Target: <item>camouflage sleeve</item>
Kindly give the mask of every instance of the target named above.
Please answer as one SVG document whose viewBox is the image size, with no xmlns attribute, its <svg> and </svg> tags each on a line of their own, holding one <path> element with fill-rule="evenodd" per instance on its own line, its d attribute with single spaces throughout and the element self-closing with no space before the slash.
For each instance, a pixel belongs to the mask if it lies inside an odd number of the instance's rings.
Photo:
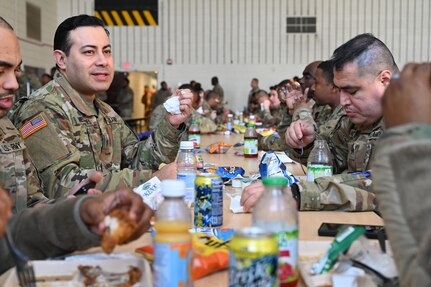
<svg viewBox="0 0 431 287">
<path fill-rule="evenodd" d="M 377 208 L 377 203 L 375 195 L 371 190 L 371 181 L 365 173 L 361 173 L 357 174 L 342 174 L 329 177 L 324 177 L 316 178 L 314 182 L 304 182 L 302 181 L 298 184 L 300 196 L 300 210 L 315 210 L 361 211 L 373 210 Z"/>
<path fill-rule="evenodd" d="M 377 147 L 376 156 L 372 166 L 374 179 L 373 187 L 379 201 L 380 210 L 385 222 L 385 228 L 389 237 L 400 279 L 400 286 L 431 286 L 430 272 L 431 268 L 431 233 L 428 227 L 431 214 L 431 198 L 429 194 L 431 182 L 430 178 L 431 166 L 431 126 L 424 124 L 410 124 L 390 129 L 381 137 Z"/>
<path fill-rule="evenodd" d="M 196 117 L 199 122 L 199 126 L 201 134 L 212 133 L 216 131 L 217 127 L 217 125 L 210 119 L 201 115 L 196 116 Z"/>
<path fill-rule="evenodd" d="M 18 248 L 21 251 L 32 260 L 41 260 L 50 257 L 54 257 L 80 250 L 84 250 L 100 244 L 100 236 L 92 233 L 79 217 L 79 210 L 81 203 L 90 196 L 83 196 L 79 198 L 63 200 L 54 204 L 44 206 L 40 208 L 29 208 L 13 216 L 8 225 L 10 235 L 14 238 Z M 14 260 L 10 254 L 3 237 L 0 236 L 0 267 L 0 274 L 4 272 L 14 265 Z"/>
<path fill-rule="evenodd" d="M 27 183 L 27 207 L 32 207 L 37 204 L 42 203 L 46 203 L 50 200 L 45 196 L 39 176 L 30 158 L 26 149 L 25 149 L 23 153 L 24 161 L 26 167 Z"/>
<path fill-rule="evenodd" d="M 143 167 L 155 170 L 157 169 L 161 163 L 170 163 L 174 161 L 176 157 L 181 139 L 186 133 L 186 124 L 181 124 L 180 128 L 176 128 L 171 125 L 166 117 L 164 117 L 154 132 L 152 132 L 151 136 L 138 144 L 138 148 L 137 155 L 134 167 L 139 168 L 143 168 Z"/>
<path fill-rule="evenodd" d="M 164 117 L 166 117 L 167 112 L 162 103 L 161 105 L 157 106 L 155 110 L 152 112 L 150 120 L 149 127 L 150 131 L 154 131 L 156 128 L 160 123 Z"/>
<path fill-rule="evenodd" d="M 274 136 L 272 135 L 268 135 L 270 136 L 265 136 L 259 139 L 259 143 L 258 141 L 260 151 L 261 150 L 267 150 L 280 151 L 284 151 L 287 147 L 286 143 L 284 141 L 284 136 L 283 138 Z"/>
<path fill-rule="evenodd" d="M 88 175 L 96 170 L 102 171 L 103 175 L 102 181 L 95 187 L 103 191 L 115 190 L 122 187 L 134 187 L 151 178 L 152 171 L 147 169 L 140 170 L 127 168 L 119 169 L 105 169 L 101 170 L 93 165 L 86 167 L 81 167 L 81 153 L 76 146 L 77 145 L 72 134 L 69 119 L 62 110 L 55 106 L 47 106 L 42 101 L 31 101 L 31 109 L 27 106 L 30 101 L 27 101 L 13 116 L 14 124 L 19 128 L 29 119 L 36 115 L 41 113 L 46 121 L 47 125 L 32 135 L 26 138 L 25 142 L 36 168 L 39 172 L 44 188 L 45 193 L 50 199 L 63 197 L 67 196 L 68 192 L 74 185 L 78 184 L 88 177 Z M 137 145 L 137 139 L 123 122 L 124 127 L 121 130 L 130 132 L 128 139 L 134 138 L 134 143 L 130 142 L 131 145 Z M 120 153 L 123 151 L 113 151 Z"/>
</svg>

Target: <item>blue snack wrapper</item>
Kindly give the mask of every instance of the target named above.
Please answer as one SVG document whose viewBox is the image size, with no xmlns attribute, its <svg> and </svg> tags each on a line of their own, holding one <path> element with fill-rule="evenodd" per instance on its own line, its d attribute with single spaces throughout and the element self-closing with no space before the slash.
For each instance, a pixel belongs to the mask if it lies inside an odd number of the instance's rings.
<svg viewBox="0 0 431 287">
<path fill-rule="evenodd" d="M 288 172 L 284 163 L 280 161 L 277 155 L 272 151 L 268 151 L 263 155 L 259 165 L 259 170 L 262 178 L 268 177 L 281 176 L 286 177 L 289 181 L 289 186 L 299 181 L 295 176 Z"/>
<path fill-rule="evenodd" d="M 216 172 L 221 178 L 224 181 L 234 178 L 239 175 L 243 176 L 245 174 L 245 170 L 243 168 L 239 167 L 232 167 L 222 166 L 217 168 Z"/>
</svg>

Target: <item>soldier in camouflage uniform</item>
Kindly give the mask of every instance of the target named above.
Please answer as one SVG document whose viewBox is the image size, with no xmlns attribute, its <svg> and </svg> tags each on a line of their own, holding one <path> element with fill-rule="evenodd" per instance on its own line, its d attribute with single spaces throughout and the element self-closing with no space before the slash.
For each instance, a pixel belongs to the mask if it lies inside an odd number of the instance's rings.
<svg viewBox="0 0 431 287">
<path fill-rule="evenodd" d="M 71 187 L 85 179 L 95 170 L 103 173 L 103 179 L 95 186 L 102 191 L 115 190 L 122 187 L 134 187 L 146 181 L 154 175 L 162 179 L 175 176 L 175 165 L 168 165 L 153 174 L 151 170 L 156 170 L 161 163 L 171 163 L 177 154 L 179 139 L 185 130 L 184 122 L 190 114 L 191 100 L 192 95 L 186 92 L 181 94 L 180 99 L 181 114 L 175 115 L 169 114 L 147 140 L 140 142 L 136 136 L 125 124 L 119 115 L 109 106 L 95 97 L 95 93 L 105 90 L 109 87 L 113 76 L 113 63 L 108 35 L 101 20 L 93 16 L 81 15 L 64 20 L 57 29 L 54 41 L 54 55 L 58 69 L 53 80 L 26 99 L 16 104 L 10 118 L 21 132 L 35 165 L 39 172 L 46 190 L 50 191 L 49 198 L 63 197 Z"/>
<path fill-rule="evenodd" d="M 6 229 L 20 251 L 32 260 L 54 257 L 100 245 L 101 238 L 100 234 L 105 230 L 102 223 L 106 215 L 114 209 L 120 208 L 129 212 L 130 217 L 136 219 L 138 226 L 136 236 L 140 235 L 149 228 L 149 220 L 153 213 L 151 209 L 143 203 L 140 196 L 128 190 L 108 193 L 96 197 L 90 196 L 81 196 L 77 198 L 59 201 L 54 204 L 44 205 L 39 208 L 25 208 L 27 192 L 32 200 L 40 190 L 34 170 L 29 159 L 21 136 L 5 115 L 7 109 L 12 106 L 14 92 L 18 87 L 16 76 L 20 69 L 21 59 L 18 41 L 12 28 L 4 19 L 0 17 L 0 77 L 0 179 L 2 187 L 0 187 L 0 275 L 8 269 L 15 265 L 15 258 L 11 255 L 4 236 Z M 12 217 L 11 209 L 15 213 Z"/>
<path fill-rule="evenodd" d="M 375 154 L 375 160 L 372 165 L 373 175 L 373 189 L 380 203 L 379 208 L 385 221 L 385 227 L 399 274 L 400 286 L 431 286 L 431 243 L 430 223 L 431 209 L 431 198 L 429 194 L 431 183 L 430 173 L 431 169 L 431 115 L 430 111 L 431 103 L 431 63 L 406 65 L 398 79 L 398 75 L 392 78 L 391 83 L 385 93 L 383 100 L 383 111 L 387 130 L 378 142 Z"/>
<path fill-rule="evenodd" d="M 0 175 L 0 183 L 5 190 L 10 194 L 13 202 L 13 213 L 42 202 L 46 202 L 47 198 L 43 196 L 38 177 L 27 152 L 23 139 L 6 115 L 7 110 L 13 105 L 14 91 L 18 89 L 18 84 L 15 73 L 19 73 L 21 57 L 19 50 L 19 44 L 14 32 L 10 26 L 0 17 L 0 31 L 2 40 L 0 43 L 0 68 L 2 72 L 0 76 Z"/>
<path fill-rule="evenodd" d="M 386 88 L 389 84 L 391 75 L 398 72 L 398 68 L 391 53 L 384 43 L 370 34 L 360 34 L 335 50 L 332 60 L 334 65 L 334 85 L 340 89 L 340 102 L 346 113 L 347 117 L 338 122 L 330 136 L 326 135 L 322 136 L 328 143 L 334 159 L 334 173 L 363 172 L 369 169 L 376 141 L 384 131 L 381 99 Z M 298 198 L 301 210 L 372 210 L 378 207 L 374 192 L 370 192 L 370 182 L 367 174 L 360 173 L 361 177 L 356 174 L 349 174 L 321 179 L 312 182 L 302 183 L 298 186 L 293 186 L 292 190 Z M 297 123 L 290 126 L 286 133 L 286 143 L 300 152 L 303 147 L 303 154 L 307 157 L 313 146 L 312 144 L 316 138 L 315 127 L 311 125 Z M 249 193 L 244 202 L 251 197 L 256 198 L 258 193 L 254 187 L 254 194 Z"/>
</svg>

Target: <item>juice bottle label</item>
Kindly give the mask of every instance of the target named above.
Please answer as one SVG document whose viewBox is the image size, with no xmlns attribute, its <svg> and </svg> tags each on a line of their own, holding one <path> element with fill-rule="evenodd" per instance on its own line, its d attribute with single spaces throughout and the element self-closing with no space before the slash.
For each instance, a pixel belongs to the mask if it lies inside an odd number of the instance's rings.
<svg viewBox="0 0 431 287">
<path fill-rule="evenodd" d="M 298 259 L 298 232 L 299 231 L 295 230 L 290 232 L 286 231 L 277 232 L 276 237 L 279 247 L 278 270 L 278 275 L 280 286 L 296 286 L 298 279 L 298 271 L 297 267 Z"/>
<path fill-rule="evenodd" d="M 191 270 L 191 240 L 186 242 L 178 243 L 168 243 L 154 242 L 154 269 L 155 287 L 180 286 L 188 287 L 192 286 L 191 278 L 190 274 Z"/>
<path fill-rule="evenodd" d="M 201 147 L 200 146 L 201 140 L 201 135 L 199 134 L 189 134 L 188 136 L 188 140 L 194 142 L 194 146 L 197 148 Z"/>
<path fill-rule="evenodd" d="M 244 154 L 247 155 L 254 155 L 258 153 L 258 140 L 254 138 L 250 138 L 252 139 L 245 139 L 244 142 Z"/>
<path fill-rule="evenodd" d="M 194 201 L 195 185 L 196 173 L 178 173 L 177 175 L 177 179 L 182 181 L 185 182 L 185 195 L 184 199 L 187 201 L 195 202 Z"/>
<path fill-rule="evenodd" d="M 333 167 L 328 165 L 316 164 L 308 164 L 307 167 L 307 181 L 309 182 L 313 182 L 315 178 L 326 176 L 332 176 L 333 172 Z"/>
</svg>

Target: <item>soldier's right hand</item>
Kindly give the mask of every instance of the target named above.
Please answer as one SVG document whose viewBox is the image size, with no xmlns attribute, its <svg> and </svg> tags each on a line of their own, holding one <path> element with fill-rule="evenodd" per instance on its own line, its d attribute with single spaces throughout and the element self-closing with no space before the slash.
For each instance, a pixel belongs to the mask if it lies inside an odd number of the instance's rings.
<svg viewBox="0 0 431 287">
<path fill-rule="evenodd" d="M 312 143 L 315 139 L 315 133 L 314 126 L 306 121 L 300 120 L 296 120 L 298 121 L 293 122 L 286 131 L 285 136 L 286 144 L 293 148 L 298 149 L 307 146 Z"/>
<path fill-rule="evenodd" d="M 0 238 L 5 232 L 7 227 L 7 223 L 12 214 L 11 207 L 12 209 L 12 203 L 8 193 L 2 188 L 0 186 Z"/>
<path fill-rule="evenodd" d="M 157 171 L 153 173 L 153 176 L 157 176 L 157 178 L 161 181 L 165 179 L 176 179 L 177 177 L 177 166 L 175 162 L 165 165 Z"/>
<path fill-rule="evenodd" d="M 243 192 L 241 196 L 240 203 L 243 208 L 245 212 L 250 212 L 251 210 L 255 205 L 262 194 L 264 190 L 263 182 L 259 181 L 251 184 L 244 188 Z"/>
<path fill-rule="evenodd" d="M 96 184 L 102 180 L 103 176 L 101 172 L 93 172 L 89 174 L 88 178 L 82 181 L 81 183 L 77 184 L 71 188 L 67 197 L 72 198 L 76 197 L 76 195 L 75 195 L 81 188 L 82 187 L 92 182 Z M 90 188 L 89 190 L 88 188 L 87 194 L 99 195 L 103 193 L 99 190 L 94 188 Z"/>
</svg>

